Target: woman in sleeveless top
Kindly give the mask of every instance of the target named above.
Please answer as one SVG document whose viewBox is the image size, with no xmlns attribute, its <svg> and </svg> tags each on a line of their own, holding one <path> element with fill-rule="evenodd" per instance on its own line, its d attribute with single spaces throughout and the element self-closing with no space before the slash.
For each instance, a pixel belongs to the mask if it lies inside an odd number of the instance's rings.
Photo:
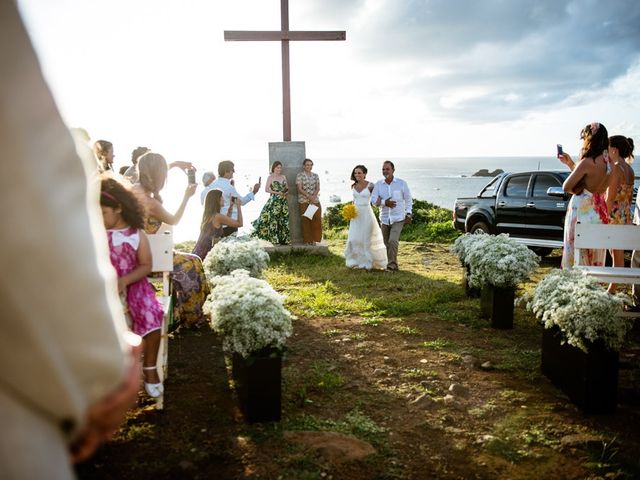
<svg viewBox="0 0 640 480">
<path fill-rule="evenodd" d="M 270 194 L 269 198 L 265 204 L 258 218 L 252 224 L 254 228 L 252 236 L 268 241 L 275 245 L 285 245 L 290 243 L 289 216 L 289 210 L 287 197 L 288 191 L 287 179 L 282 173 L 282 163 L 276 160 L 272 165 L 270 174 L 265 184 L 265 191 Z"/>
<path fill-rule="evenodd" d="M 609 137 L 609 146 L 608 151 L 612 167 L 611 177 L 607 191 L 607 204 L 609 211 L 610 219 L 610 223 L 615 224 L 631 224 L 633 219 L 632 216 L 631 206 L 633 195 L 633 189 L 635 176 L 634 171 L 629 164 L 633 161 L 633 140 L 620 135 Z M 613 259 L 613 266 L 618 267 L 624 267 L 624 250 L 612 250 L 611 255 Z M 616 289 L 616 284 L 610 284 L 608 289 L 609 293 L 615 293 Z"/>
<path fill-rule="evenodd" d="M 579 160 L 576 164 L 567 153 L 557 155 L 560 161 L 571 169 L 571 173 L 562 186 L 564 191 L 573 194 L 568 207 L 565 219 L 564 238 L 562 265 L 562 269 L 571 269 L 574 264 L 574 249 L 575 227 L 578 220 L 583 223 L 609 223 L 609 215 L 605 195 L 611 169 L 608 157 L 608 134 L 605 126 L 598 123 L 592 123 L 582 128 L 581 137 L 583 144 Z M 601 266 L 604 262 L 606 252 L 603 250 L 581 249 L 579 264 Z"/>
<path fill-rule="evenodd" d="M 223 193 L 222 190 L 216 189 L 208 191 L 205 201 L 201 225 L 201 230 L 199 238 L 192 252 L 203 260 L 212 248 L 224 235 L 224 226 L 239 228 L 243 226 L 241 206 L 241 199 L 236 197 L 235 202 L 238 214 L 236 219 L 231 218 L 231 212 L 235 203 L 230 203 L 225 215 L 220 213 Z"/>
<path fill-rule="evenodd" d="M 182 201 L 176 212 L 172 214 L 163 207 L 159 192 L 165 185 L 169 168 L 178 167 L 185 171 L 194 167 L 188 162 L 174 162 L 168 165 L 163 156 L 153 152 L 148 152 L 139 158 L 138 163 L 139 178 L 137 183 L 133 186 L 133 190 L 138 196 L 145 212 L 145 225 L 144 229 L 146 233 L 156 233 L 162 223 L 176 225 L 182 217 L 188 201 L 194 194 L 197 185 L 191 184 L 186 187 Z M 175 299 L 173 312 L 175 321 L 187 327 L 199 327 L 208 322 L 202 311 L 202 307 L 209 293 L 209 289 L 200 258 L 188 253 L 174 251 L 174 269 L 171 276 L 171 281 Z"/>
<path fill-rule="evenodd" d="M 387 269 L 387 254 L 381 231 L 374 214 L 370 202 L 373 185 L 366 180 L 367 168 L 360 164 L 353 169 L 351 176 L 353 197 L 357 212 L 357 216 L 350 221 L 349 231 L 345 253 L 346 266 L 350 268 L 373 269 Z"/>
</svg>

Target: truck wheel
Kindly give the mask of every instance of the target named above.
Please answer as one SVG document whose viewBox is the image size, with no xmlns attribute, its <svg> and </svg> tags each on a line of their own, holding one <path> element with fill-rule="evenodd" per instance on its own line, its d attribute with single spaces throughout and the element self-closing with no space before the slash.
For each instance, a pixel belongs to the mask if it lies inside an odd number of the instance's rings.
<svg viewBox="0 0 640 480">
<path fill-rule="evenodd" d="M 482 233 L 489 234 L 491 233 L 489 226 L 485 223 L 481 221 L 478 221 L 472 225 L 469 231 L 472 234 L 478 234 Z"/>
<path fill-rule="evenodd" d="M 541 257 L 543 257 L 547 256 L 551 253 L 553 249 L 552 248 L 544 247 L 529 247 L 535 254 Z"/>
</svg>

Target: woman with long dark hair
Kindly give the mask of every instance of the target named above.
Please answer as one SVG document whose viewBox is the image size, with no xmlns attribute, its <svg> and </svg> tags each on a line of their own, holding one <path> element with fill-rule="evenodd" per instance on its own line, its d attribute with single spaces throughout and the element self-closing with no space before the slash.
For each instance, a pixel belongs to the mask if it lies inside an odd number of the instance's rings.
<svg viewBox="0 0 640 480">
<path fill-rule="evenodd" d="M 221 213 L 221 209 L 223 192 L 219 189 L 213 189 L 208 192 L 205 198 L 204 209 L 201 224 L 200 234 L 192 253 L 204 260 L 211 249 L 224 235 L 224 226 L 228 226 L 234 228 L 239 228 L 243 226 L 241 206 L 241 199 L 236 197 L 233 203 L 230 204 L 225 214 Z M 237 219 L 230 218 L 234 204 L 237 208 Z"/>
<path fill-rule="evenodd" d="M 344 255 L 347 267 L 364 269 L 368 270 L 375 269 L 387 269 L 387 254 L 381 231 L 372 210 L 371 203 L 371 195 L 374 185 L 366 180 L 367 168 L 363 165 L 357 165 L 351 173 L 353 201 L 357 212 L 357 216 L 350 221 L 347 243 Z"/>
<path fill-rule="evenodd" d="M 568 153 L 564 153 L 557 155 L 561 162 L 569 167 L 571 172 L 563 184 L 564 191 L 573 194 L 568 207 L 565 219 L 563 255 L 562 260 L 562 268 L 571 269 L 574 264 L 574 249 L 575 227 L 578 220 L 582 223 L 588 223 L 605 224 L 609 223 L 609 215 L 605 195 L 611 170 L 608 154 L 609 140 L 607 130 L 603 125 L 595 122 L 585 126 L 580 133 L 583 144 L 578 162 L 574 162 Z M 606 252 L 603 250 L 581 249 L 579 265 L 603 265 Z"/>
</svg>

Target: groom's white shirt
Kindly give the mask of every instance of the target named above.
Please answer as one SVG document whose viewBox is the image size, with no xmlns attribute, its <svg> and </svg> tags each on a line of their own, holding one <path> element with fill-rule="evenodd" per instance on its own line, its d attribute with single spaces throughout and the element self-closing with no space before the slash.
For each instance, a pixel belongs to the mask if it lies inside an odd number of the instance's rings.
<svg viewBox="0 0 640 480">
<path fill-rule="evenodd" d="M 241 204 L 244 205 L 255 198 L 253 191 L 250 191 L 246 196 L 241 196 L 237 191 L 235 187 L 231 184 L 229 179 L 222 177 L 218 177 L 214 182 L 207 187 L 208 190 L 218 189 L 222 191 L 222 199 L 221 212 L 227 212 L 231 201 L 231 197 L 236 197 L 241 199 Z M 231 215 L 230 215 L 232 219 L 237 219 L 237 207 L 234 205 Z"/>
<path fill-rule="evenodd" d="M 371 202 L 374 206 L 380 198 L 381 201 L 380 212 L 380 220 L 382 224 L 389 225 L 393 223 L 404 221 L 406 214 L 412 214 L 412 197 L 407 183 L 399 178 L 395 177 L 389 185 L 384 179 L 379 180 L 375 185 L 371 197 Z M 396 205 L 393 209 L 384 205 L 384 201 L 390 198 L 396 201 Z"/>
</svg>

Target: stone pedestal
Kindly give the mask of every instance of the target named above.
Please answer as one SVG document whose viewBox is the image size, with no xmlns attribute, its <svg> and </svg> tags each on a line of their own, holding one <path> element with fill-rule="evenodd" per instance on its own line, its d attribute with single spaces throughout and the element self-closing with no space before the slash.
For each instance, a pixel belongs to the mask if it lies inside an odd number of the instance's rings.
<svg viewBox="0 0 640 480">
<path fill-rule="evenodd" d="M 302 244 L 302 231 L 296 184 L 296 177 L 298 173 L 302 171 L 302 165 L 305 158 L 305 142 L 301 141 L 292 141 L 290 142 L 269 142 L 269 171 L 273 162 L 278 161 L 282 163 L 283 169 L 282 173 L 286 176 L 289 189 L 289 195 L 287 196 L 289 208 L 289 223 L 292 245 Z"/>
</svg>

